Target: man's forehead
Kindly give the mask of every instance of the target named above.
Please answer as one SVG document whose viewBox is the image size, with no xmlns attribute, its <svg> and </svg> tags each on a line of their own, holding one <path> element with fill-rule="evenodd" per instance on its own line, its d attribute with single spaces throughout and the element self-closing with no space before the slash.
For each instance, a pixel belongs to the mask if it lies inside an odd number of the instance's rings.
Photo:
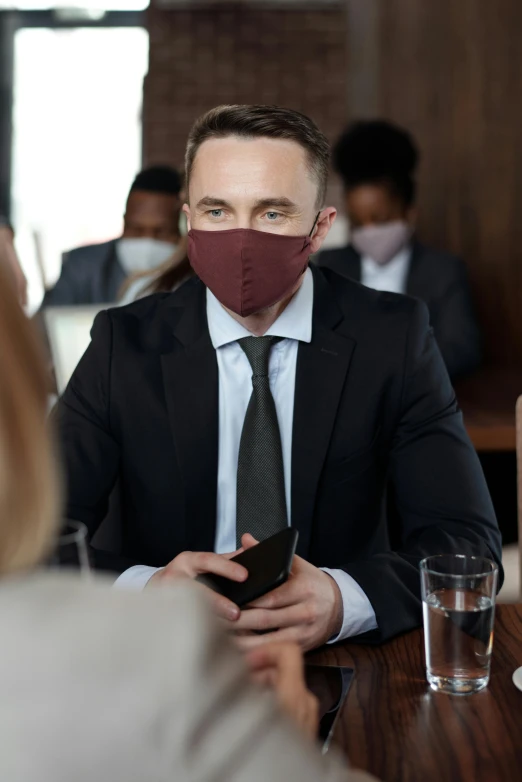
<svg viewBox="0 0 522 782">
<path fill-rule="evenodd" d="M 204 141 L 196 153 L 192 174 L 196 168 L 202 173 L 203 164 L 224 165 L 229 165 L 235 162 L 239 165 L 261 163 L 268 165 L 273 161 L 283 158 L 294 166 L 301 164 L 306 166 L 306 153 L 303 147 L 293 140 L 263 137 L 246 138 L 234 136 L 228 136 L 223 138 L 214 138 Z"/>
<path fill-rule="evenodd" d="M 314 186 L 315 182 L 307 164 L 306 151 L 294 141 L 284 139 L 258 138 L 248 139 L 230 136 L 225 138 L 211 139 L 204 142 L 197 152 L 191 174 L 190 189 L 197 183 L 198 190 L 208 191 L 205 195 L 216 194 L 216 184 L 219 184 L 219 191 L 229 187 L 237 188 L 246 187 L 255 198 L 269 197 L 275 194 L 282 197 L 288 189 L 293 191 L 302 186 L 304 177 Z"/>
</svg>

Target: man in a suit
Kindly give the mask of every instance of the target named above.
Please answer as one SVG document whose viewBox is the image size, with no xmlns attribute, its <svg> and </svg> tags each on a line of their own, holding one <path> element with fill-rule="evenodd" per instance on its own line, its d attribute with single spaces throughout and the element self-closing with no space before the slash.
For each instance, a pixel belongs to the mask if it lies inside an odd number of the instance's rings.
<svg viewBox="0 0 522 782">
<path fill-rule="evenodd" d="M 46 293 L 42 307 L 54 306 L 113 303 L 117 301 L 119 294 L 126 279 L 135 273 L 153 270 L 173 256 L 179 241 L 179 229 L 181 177 L 176 170 L 166 166 L 154 166 L 139 173 L 132 184 L 126 205 L 122 238 L 107 242 L 76 248 L 64 254 L 61 276 L 54 287 Z"/>
<path fill-rule="evenodd" d="M 370 290 L 327 269 L 308 268 L 309 256 L 318 251 L 335 217 L 335 208 L 324 206 L 329 160 L 329 142 L 309 118 L 288 109 L 258 106 L 219 107 L 198 119 L 189 137 L 186 160 L 190 259 L 197 276 L 174 293 L 157 295 L 97 316 L 90 345 L 59 404 L 58 421 L 68 483 L 67 517 L 83 520 L 93 535 L 106 513 L 108 496 L 118 479 L 121 492 L 122 536 L 119 551 L 93 552 L 98 565 L 122 573 L 117 582 L 138 587 L 211 571 L 239 581 L 246 575 L 228 556 L 238 545 L 249 546 L 291 524 L 300 531 L 292 579 L 242 612 L 223 597 L 214 596 L 216 609 L 240 632 L 244 647 L 275 640 L 297 640 L 305 650 L 348 636 L 376 642 L 417 626 L 421 620 L 418 561 L 430 553 L 457 552 L 501 559 L 500 534 L 478 459 L 466 434 L 449 378 L 430 328 L 426 305 L 412 298 Z M 399 549 L 391 550 L 384 512 L 387 481 L 392 481 L 401 522 Z"/>
<path fill-rule="evenodd" d="M 351 225 L 351 240 L 347 246 L 323 251 L 318 260 L 319 264 L 374 289 L 403 293 L 419 298 L 427 304 L 436 339 L 451 378 L 471 372 L 479 366 L 481 358 L 481 338 L 475 314 L 466 266 L 459 258 L 423 245 L 414 234 L 416 217 L 415 202 L 416 189 L 415 172 L 418 162 L 418 151 L 414 141 L 407 132 L 385 121 L 364 121 L 355 123 L 346 130 L 336 144 L 333 157 L 334 166 L 343 181 L 345 194 L 345 209 Z"/>
</svg>

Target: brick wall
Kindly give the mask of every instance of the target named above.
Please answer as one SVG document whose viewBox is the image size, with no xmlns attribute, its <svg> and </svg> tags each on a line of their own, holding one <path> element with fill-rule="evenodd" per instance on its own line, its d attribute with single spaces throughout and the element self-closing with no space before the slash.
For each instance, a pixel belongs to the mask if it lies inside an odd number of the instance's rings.
<svg viewBox="0 0 522 782">
<path fill-rule="evenodd" d="M 148 13 L 151 52 L 149 73 L 145 85 L 144 114 L 144 158 L 146 163 L 167 162 L 177 165 L 182 163 L 187 134 L 195 117 L 219 103 L 272 103 L 295 108 L 312 117 L 330 138 L 335 138 L 346 121 L 346 31 L 343 11 L 339 8 L 303 11 L 253 7 L 231 3 L 223 6 L 190 10 L 166 10 L 151 8 Z"/>
</svg>

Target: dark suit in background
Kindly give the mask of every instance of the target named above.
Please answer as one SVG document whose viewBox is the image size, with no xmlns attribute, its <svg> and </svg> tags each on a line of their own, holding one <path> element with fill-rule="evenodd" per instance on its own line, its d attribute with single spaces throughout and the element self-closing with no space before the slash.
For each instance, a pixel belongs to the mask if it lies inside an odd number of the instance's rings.
<svg viewBox="0 0 522 782">
<path fill-rule="evenodd" d="M 408 297 L 375 292 L 325 269 L 314 268 L 313 341 L 298 344 L 292 449 L 291 522 L 300 532 L 298 553 L 315 565 L 345 569 L 361 586 L 373 605 L 379 628 L 371 637 L 378 641 L 420 624 L 421 611 L 418 563 L 423 556 L 441 552 L 460 552 L 501 559 L 500 535 L 477 456 L 467 436 L 448 376 L 429 327 L 426 305 Z M 99 566 L 121 571 L 132 564 L 164 565 L 184 550 L 213 550 L 215 542 L 218 453 L 218 367 L 206 320 L 206 289 L 196 277 L 173 294 L 157 294 L 123 308 L 101 313 L 94 324 L 92 341 L 59 404 L 57 414 L 68 487 L 67 517 L 86 522 L 92 537 L 105 515 L 108 498 L 117 478 L 120 482 L 123 519 L 121 549 L 110 553 L 94 552 Z M 399 549 L 391 551 L 383 509 L 388 479 L 392 479 L 401 521 Z"/>
<path fill-rule="evenodd" d="M 116 256 L 116 239 L 102 244 L 91 245 L 74 249 L 64 254 L 61 274 L 54 288 L 47 292 L 41 307 L 113 303 L 117 301 L 118 294 L 126 278 L 126 275 Z"/>
<path fill-rule="evenodd" d="M 481 345 L 480 332 L 475 316 L 468 276 L 465 264 L 455 256 L 427 247 L 414 240 L 412 247 L 410 266 L 405 293 L 420 299 L 426 303 L 437 342 L 451 378 L 472 372 L 479 366 L 481 359 Z M 361 257 L 352 246 L 323 251 L 319 256 L 317 263 L 353 280 L 361 282 Z"/>
</svg>

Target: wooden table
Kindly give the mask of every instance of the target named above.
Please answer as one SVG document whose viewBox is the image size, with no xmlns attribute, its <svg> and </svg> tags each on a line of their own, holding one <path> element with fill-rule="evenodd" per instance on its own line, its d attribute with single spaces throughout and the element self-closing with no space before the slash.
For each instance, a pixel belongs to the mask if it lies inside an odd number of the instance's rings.
<svg viewBox="0 0 522 782">
<path fill-rule="evenodd" d="M 515 406 L 517 398 L 522 392 L 522 371 L 515 369 L 496 367 L 486 367 L 468 378 L 457 382 L 455 386 L 458 400 L 463 412 L 466 428 L 477 451 L 515 451 Z"/>
<path fill-rule="evenodd" d="M 425 680 L 422 630 L 415 631 L 379 647 L 339 645 L 309 656 L 313 663 L 346 665 L 355 668 L 356 675 L 339 723 L 334 740 L 347 754 L 355 767 L 369 771 L 384 782 L 520 782 L 522 778 L 522 694 L 512 683 L 513 670 L 522 665 L 522 605 L 498 605 L 497 610 L 491 680 L 488 689 L 472 696 L 451 696 L 431 692 Z"/>
</svg>

